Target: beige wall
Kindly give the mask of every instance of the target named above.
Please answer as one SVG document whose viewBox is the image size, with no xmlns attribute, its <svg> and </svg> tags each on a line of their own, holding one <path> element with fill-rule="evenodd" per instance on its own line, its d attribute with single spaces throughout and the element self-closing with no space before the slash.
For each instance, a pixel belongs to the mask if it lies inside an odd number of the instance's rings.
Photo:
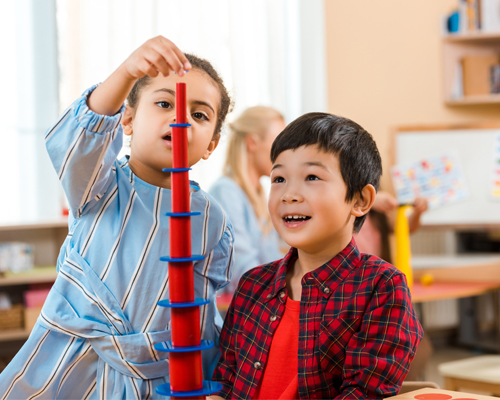
<svg viewBox="0 0 500 400">
<path fill-rule="evenodd" d="M 441 39 L 441 18 L 458 4 L 458 0 L 423 0 L 417 1 L 395 0 L 325 0 L 328 91 L 329 112 L 353 119 L 374 135 L 384 160 L 384 176 L 382 185 L 388 189 L 390 182 L 388 171 L 389 144 L 389 134 L 391 127 L 402 125 L 455 123 L 500 120 L 500 105 L 448 107 L 444 105 L 443 98 Z"/>
</svg>

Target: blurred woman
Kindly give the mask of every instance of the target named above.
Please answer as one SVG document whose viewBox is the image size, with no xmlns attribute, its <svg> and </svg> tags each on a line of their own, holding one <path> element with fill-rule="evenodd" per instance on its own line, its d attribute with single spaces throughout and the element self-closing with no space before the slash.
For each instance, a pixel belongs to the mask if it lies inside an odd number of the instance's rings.
<svg viewBox="0 0 500 400">
<path fill-rule="evenodd" d="M 248 270 L 262 264 L 282 258 L 283 254 L 279 248 L 279 238 L 272 225 L 267 207 L 267 197 L 260 182 L 261 177 L 270 175 L 272 164 L 270 160 L 270 149 L 275 138 L 285 127 L 284 117 L 272 107 L 256 106 L 247 109 L 229 126 L 231 130 L 223 174 L 210 188 L 209 193 L 219 202 L 230 218 L 234 231 L 234 262 L 232 278 L 227 290 L 232 293 L 236 288 L 240 277 Z"/>
</svg>

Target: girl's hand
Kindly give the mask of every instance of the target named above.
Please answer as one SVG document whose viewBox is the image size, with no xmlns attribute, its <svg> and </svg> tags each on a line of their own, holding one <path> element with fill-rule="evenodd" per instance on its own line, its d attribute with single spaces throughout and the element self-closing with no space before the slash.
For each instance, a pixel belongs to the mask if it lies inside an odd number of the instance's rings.
<svg viewBox="0 0 500 400">
<path fill-rule="evenodd" d="M 119 111 L 124 102 L 137 79 L 147 75 L 151 77 L 157 77 L 160 73 L 167 77 L 172 72 L 176 72 L 179 76 L 183 76 L 185 71 L 191 69 L 191 65 L 183 53 L 169 40 L 161 36 L 159 36 L 147 41 L 130 55 L 90 96 L 88 100 L 88 105 L 90 109 L 99 114 L 104 115 L 113 115 Z"/>
<path fill-rule="evenodd" d="M 412 211 L 415 213 L 421 214 L 427 210 L 428 208 L 428 203 L 426 199 L 418 197 L 418 198 L 415 199 L 413 206 L 414 210 Z"/>
<path fill-rule="evenodd" d="M 157 77 L 160 73 L 164 76 L 168 76 L 172 71 L 182 77 L 187 70 L 191 69 L 191 65 L 185 56 L 174 43 L 162 36 L 158 36 L 147 41 L 130 55 L 122 64 L 119 68 L 126 78 L 134 81 L 146 75 L 153 77 Z"/>
<path fill-rule="evenodd" d="M 388 192 L 383 191 L 379 191 L 376 195 L 374 204 L 372 206 L 374 210 L 383 213 L 387 213 L 398 207 L 398 203 L 396 198 Z"/>
</svg>

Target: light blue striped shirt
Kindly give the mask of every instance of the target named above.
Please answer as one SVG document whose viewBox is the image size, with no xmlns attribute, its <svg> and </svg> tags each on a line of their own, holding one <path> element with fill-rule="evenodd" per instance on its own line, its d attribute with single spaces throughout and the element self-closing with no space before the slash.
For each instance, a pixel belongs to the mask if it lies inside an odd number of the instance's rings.
<svg viewBox="0 0 500 400">
<path fill-rule="evenodd" d="M 46 301 L 38 321 L 26 343 L 0 376 L 0 399 L 138 399 L 165 398 L 155 393 L 155 387 L 168 381 L 168 355 L 154 349 L 153 344 L 170 339 L 170 313 L 168 308 L 158 307 L 157 301 L 168 298 L 168 282 L 167 263 L 159 261 L 160 256 L 169 256 L 169 220 L 164 214 L 171 211 L 171 192 L 144 182 L 132 173 L 127 159 L 115 160 L 122 146 L 121 112 L 113 116 L 100 116 L 88 109 L 86 101 L 94 86 L 64 112 L 59 121 L 46 133 L 46 146 L 67 195 L 70 207 L 69 233 L 62 247 L 58 260 L 58 277 Z M 229 282 L 233 248 L 232 228 L 221 207 L 203 190 L 191 192 L 191 209 L 202 214 L 192 218 L 192 254 L 203 254 L 205 259 L 194 264 L 195 296 L 211 299 L 211 304 L 200 307 L 201 337 L 216 342 L 215 348 L 202 352 L 205 379 L 209 379 L 218 357 L 218 339 L 222 322 L 215 305 L 215 292 Z"/>
</svg>

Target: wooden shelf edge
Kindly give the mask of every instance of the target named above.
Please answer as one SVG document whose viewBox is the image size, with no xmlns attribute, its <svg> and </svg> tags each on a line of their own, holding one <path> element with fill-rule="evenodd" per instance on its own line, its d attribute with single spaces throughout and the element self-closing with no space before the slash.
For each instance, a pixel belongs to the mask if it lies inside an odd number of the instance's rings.
<svg viewBox="0 0 500 400">
<path fill-rule="evenodd" d="M 0 224 L 0 231 L 28 230 L 35 229 L 60 228 L 68 228 L 68 218 L 62 218 L 55 220 L 46 220 L 26 222 L 24 223 L 22 222 L 10 224 Z"/>
<path fill-rule="evenodd" d="M 13 329 L 11 330 L 6 330 L 0 331 L 0 342 L 3 341 L 7 341 L 18 340 L 27 339 L 31 333 L 32 332 L 24 329 Z"/>
<path fill-rule="evenodd" d="M 450 34 L 443 36 L 443 40 L 450 43 L 457 42 L 474 42 L 489 41 L 500 40 L 500 32 L 484 32 L 478 31 L 480 32 L 475 32 L 464 34 Z"/>
<path fill-rule="evenodd" d="M 495 104 L 500 104 L 500 94 L 491 94 L 493 95 L 474 96 L 470 96 L 459 99 L 446 99 L 444 103 L 448 106 L 474 105 Z"/>
<path fill-rule="evenodd" d="M 36 283 L 50 283 L 55 281 L 57 277 L 57 271 L 56 267 L 36 267 L 33 269 L 37 269 L 40 271 L 33 271 L 32 270 L 33 274 L 29 274 L 30 271 L 22 272 L 17 276 L 14 274 L 10 274 L 6 276 L 0 278 L 0 287 L 5 286 L 12 286 L 29 284 Z"/>
</svg>

